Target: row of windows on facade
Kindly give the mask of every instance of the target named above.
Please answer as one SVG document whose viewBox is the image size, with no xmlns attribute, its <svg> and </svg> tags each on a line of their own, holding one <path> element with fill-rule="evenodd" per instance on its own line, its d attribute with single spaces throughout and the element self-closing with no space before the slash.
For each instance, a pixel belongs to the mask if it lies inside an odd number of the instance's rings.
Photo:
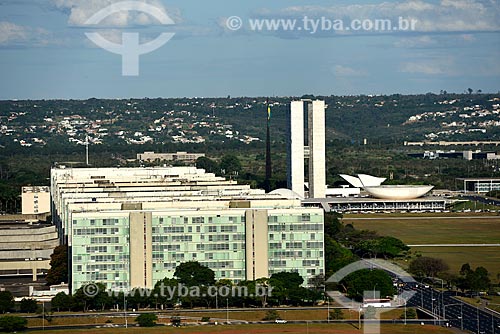
<svg viewBox="0 0 500 334">
<path fill-rule="evenodd" d="M 120 233 L 120 229 L 115 227 L 111 228 L 78 228 L 73 230 L 73 234 L 77 236 L 94 235 L 112 235 Z M 178 240 L 181 241 L 192 241 L 192 237 L 180 236 L 171 236 L 153 235 L 153 242 L 169 242 Z M 220 226 L 222 227 L 227 227 L 218 229 L 217 226 L 210 226 L 204 229 L 206 233 L 226 233 L 237 232 L 237 226 Z M 293 231 L 293 224 L 286 228 L 279 225 L 274 226 L 270 226 L 269 231 L 272 232 L 278 232 Z M 164 233 L 180 234 L 184 233 L 184 227 L 164 227 Z M 242 231 L 238 234 L 233 235 L 233 240 L 244 240 L 245 238 Z M 316 231 L 320 230 L 319 226 L 308 229 L 310 231 Z M 201 227 L 196 225 L 196 232 L 201 234 Z M 192 233 L 192 227 L 188 227 L 187 232 Z M 154 227 L 153 229 L 153 234 L 159 233 Z M 273 240 L 274 235 L 270 233 L 270 239 Z M 314 234 L 311 234 L 311 240 L 314 240 Z M 297 229 L 298 231 L 307 231 L 304 229 Z M 204 235 L 201 235 L 201 239 L 204 240 Z M 229 238 L 229 236 L 225 236 L 224 238 Z M 128 233 L 128 229 L 127 231 L 121 231 Z"/>
<path fill-rule="evenodd" d="M 110 271 L 114 272 L 128 269 L 124 264 L 115 263 L 111 264 L 90 264 L 85 267 L 85 271 L 90 272 L 99 272 L 97 271 L 105 272 Z M 203 261 L 202 264 L 212 269 L 234 269 L 234 261 L 223 261 L 211 262 Z M 271 267 L 284 267 L 291 266 L 291 264 L 287 263 L 287 260 L 269 260 L 268 264 Z M 302 260 L 302 267 L 319 267 L 321 263 L 320 260 Z M 176 263 L 164 263 L 162 267 L 165 269 L 175 269 L 178 264 Z M 84 274 L 83 270 L 84 266 L 82 265 L 75 265 L 74 267 L 77 272 Z M 153 268 L 156 269 L 158 268 L 158 264 L 153 264 Z"/>
<path fill-rule="evenodd" d="M 270 260 L 269 262 L 269 266 L 272 267 L 287 267 L 287 261 L 285 260 Z M 303 260 L 302 262 L 302 266 L 305 267 L 309 267 L 313 266 L 318 267 L 320 266 L 320 261 L 318 260 Z"/>
<path fill-rule="evenodd" d="M 129 255 L 127 254 L 122 254 L 118 255 L 90 255 L 90 261 L 95 262 L 128 262 L 129 260 Z M 73 262 L 76 263 L 88 262 L 89 260 L 89 254 L 81 254 L 77 255 L 73 255 Z"/>
<path fill-rule="evenodd" d="M 274 251 L 269 254 L 273 258 L 290 258 L 297 259 L 303 258 L 303 251 Z M 312 257 L 313 255 L 310 251 L 306 251 L 306 257 Z M 322 251 L 318 251 L 318 256 L 315 257 L 322 257 L 323 255 L 323 251 L 321 250 Z"/>
<path fill-rule="evenodd" d="M 283 243 L 279 242 L 277 243 L 269 243 L 269 249 L 304 249 L 304 242 L 291 242 Z M 305 248 L 310 249 L 318 248 L 319 249 L 323 249 L 323 242 L 316 242 L 308 241 L 306 242 L 305 243 Z"/>
<path fill-rule="evenodd" d="M 205 217 L 170 217 L 171 224 L 177 224 L 182 223 L 187 224 L 191 221 L 192 224 L 205 224 Z M 119 225 L 119 219 L 113 218 L 107 218 L 105 219 L 90 219 L 90 225 L 93 226 L 97 225 L 108 226 Z M 227 221 L 219 219 L 217 222 L 220 223 L 234 223 L 238 222 L 245 223 L 247 218 L 244 216 L 229 216 Z M 302 214 L 301 216 L 297 216 L 296 221 L 301 222 L 309 222 L 311 219 L 310 214 Z M 278 216 L 272 215 L 274 216 L 268 216 L 268 223 L 278 223 Z M 158 220 L 160 224 L 166 223 L 167 219 L 161 216 Z M 207 222 L 210 224 L 214 222 L 214 217 L 208 217 Z M 78 220 L 73 220 L 73 224 L 78 224 Z M 221 218 L 221 216 L 217 214 L 217 218 Z"/>
<path fill-rule="evenodd" d="M 296 241 L 294 242 L 288 242 L 284 243 L 280 242 L 272 242 L 268 245 L 270 249 L 304 249 L 304 242 L 300 241 Z M 225 243 L 223 244 L 196 244 L 196 251 L 215 250 L 230 250 L 230 244 Z M 91 237 L 91 244 L 115 244 L 119 243 L 119 237 Z M 169 251 L 181 251 L 181 245 L 157 245 L 152 245 L 152 249 L 154 252 Z M 86 246 L 86 252 L 90 253 L 100 252 L 105 253 L 109 251 L 108 246 Z M 305 244 L 305 248 L 312 249 L 316 248 L 321 249 L 323 248 L 323 242 L 306 241 Z M 216 241 L 229 241 L 229 236 L 213 235 L 215 236 L 209 236 L 209 241 L 215 242 Z M 113 252 L 124 252 L 124 246 L 113 246 Z M 240 248 L 244 248 L 244 243 L 233 243 L 233 250 Z M 180 237 L 174 239 L 186 239 L 179 236 Z M 193 238 L 187 238 L 190 242 Z M 169 240 L 160 240 L 164 242 Z M 185 241 L 183 240 L 175 240 L 178 241 Z"/>
</svg>

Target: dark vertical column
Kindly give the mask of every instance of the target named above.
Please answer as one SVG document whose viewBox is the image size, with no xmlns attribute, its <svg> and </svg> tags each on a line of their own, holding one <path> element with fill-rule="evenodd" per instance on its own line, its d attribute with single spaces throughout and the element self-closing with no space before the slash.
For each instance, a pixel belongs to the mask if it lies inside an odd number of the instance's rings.
<svg viewBox="0 0 500 334">
<path fill-rule="evenodd" d="M 272 165 L 271 150 L 271 142 L 270 129 L 271 109 L 269 104 L 269 100 L 267 100 L 267 124 L 266 147 L 266 164 L 265 171 L 266 175 L 265 179 L 265 183 L 264 187 L 266 192 L 270 192 L 271 190 Z"/>
</svg>

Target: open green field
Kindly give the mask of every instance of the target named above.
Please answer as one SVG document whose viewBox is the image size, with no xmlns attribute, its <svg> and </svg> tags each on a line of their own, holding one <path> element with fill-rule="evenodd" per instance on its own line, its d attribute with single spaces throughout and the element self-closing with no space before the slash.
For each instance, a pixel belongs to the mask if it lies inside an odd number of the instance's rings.
<svg viewBox="0 0 500 334">
<path fill-rule="evenodd" d="M 152 328 L 141 328 L 135 327 L 126 329 L 122 328 L 107 328 L 95 329 L 71 330 L 71 333 L 100 334 L 157 334 L 161 333 L 174 334 L 207 334 L 211 333 L 226 334 L 304 334 L 308 333 L 315 334 L 358 334 L 362 332 L 350 324 L 274 324 L 253 325 L 243 325 L 188 327 L 173 328 L 164 326 Z M 381 333 L 420 334 L 450 334 L 454 332 L 442 327 L 427 325 L 423 326 L 419 325 L 391 325 L 381 324 Z M 67 333 L 67 330 L 46 330 L 44 331 L 34 331 L 29 333 L 44 334 L 60 334 Z"/>
<path fill-rule="evenodd" d="M 397 237 L 406 243 L 422 245 L 429 244 L 500 244 L 500 217 L 488 215 L 458 215 L 450 212 L 447 216 L 439 215 L 422 214 L 418 216 L 392 215 L 374 215 L 370 217 L 363 215 L 350 215 L 343 218 L 344 223 L 351 223 L 358 229 L 376 230 L 379 234 Z M 457 273 L 463 263 L 470 263 L 472 267 L 483 266 L 492 274 L 492 280 L 496 282 L 496 274 L 500 272 L 500 247 L 450 247 L 412 247 L 412 252 L 418 252 L 425 256 L 440 258 L 446 261 L 450 267 L 451 272 Z"/>
<path fill-rule="evenodd" d="M 422 254 L 422 256 L 426 256 L 443 259 L 450 266 L 450 272 L 457 273 L 459 272 L 461 267 L 464 263 L 468 263 L 473 267 L 484 266 L 491 274 L 491 279 L 494 283 L 497 281 L 496 277 L 497 273 L 500 273 L 500 247 L 412 247 L 412 251 L 416 251 Z"/>
<path fill-rule="evenodd" d="M 456 297 L 474 306 L 485 306 L 497 312 L 500 312 L 500 296 L 482 296 L 480 297 L 469 298 L 467 297 Z"/>
<path fill-rule="evenodd" d="M 366 217 L 363 215 L 353 215 L 344 217 L 343 222 L 352 224 L 358 229 L 365 229 L 377 231 L 382 235 L 387 235 L 396 237 L 409 244 L 489 244 L 500 243 L 500 216 L 496 217 L 486 216 L 471 216 L 472 218 L 465 216 L 434 216 L 423 214 L 419 216 L 394 216 L 389 214 L 384 216 L 379 215 L 372 217 Z"/>
</svg>

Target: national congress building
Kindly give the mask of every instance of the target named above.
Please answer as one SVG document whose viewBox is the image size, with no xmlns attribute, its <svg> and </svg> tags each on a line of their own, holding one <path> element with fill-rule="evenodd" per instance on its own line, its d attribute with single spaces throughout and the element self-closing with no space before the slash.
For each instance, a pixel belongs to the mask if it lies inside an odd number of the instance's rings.
<svg viewBox="0 0 500 334">
<path fill-rule="evenodd" d="M 323 209 L 302 207 L 299 199 L 287 198 L 279 193 L 267 194 L 262 190 L 251 189 L 249 185 L 238 185 L 236 181 L 225 179 L 192 167 L 118 168 L 67 168 L 60 166 L 51 169 L 51 193 L 53 220 L 58 225 L 61 241 L 68 244 L 69 252 L 70 284 L 73 292 L 87 282 L 102 282 L 109 288 L 124 287 L 129 289 L 139 287 L 152 288 L 156 282 L 166 277 L 173 277 L 176 266 L 183 262 L 197 261 L 215 271 L 216 279 L 226 278 L 234 281 L 251 280 L 271 276 L 274 272 L 289 271 L 299 272 L 307 284 L 312 277 L 324 273 L 324 254 Z"/>
</svg>

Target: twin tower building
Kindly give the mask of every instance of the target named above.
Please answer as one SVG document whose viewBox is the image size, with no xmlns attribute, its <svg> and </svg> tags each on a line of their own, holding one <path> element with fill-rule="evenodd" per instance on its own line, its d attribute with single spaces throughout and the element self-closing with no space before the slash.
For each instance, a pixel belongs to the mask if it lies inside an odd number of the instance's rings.
<svg viewBox="0 0 500 334">
<path fill-rule="evenodd" d="M 306 197 L 306 187 L 308 190 L 308 198 L 325 198 L 326 189 L 325 134 L 325 111 L 326 107 L 325 101 L 315 100 L 305 100 L 292 101 L 289 123 L 288 166 L 288 188 L 302 197 Z M 309 159 L 308 168 L 308 183 L 305 182 L 305 159 Z M 305 116 L 307 110 L 307 119 Z"/>
</svg>

